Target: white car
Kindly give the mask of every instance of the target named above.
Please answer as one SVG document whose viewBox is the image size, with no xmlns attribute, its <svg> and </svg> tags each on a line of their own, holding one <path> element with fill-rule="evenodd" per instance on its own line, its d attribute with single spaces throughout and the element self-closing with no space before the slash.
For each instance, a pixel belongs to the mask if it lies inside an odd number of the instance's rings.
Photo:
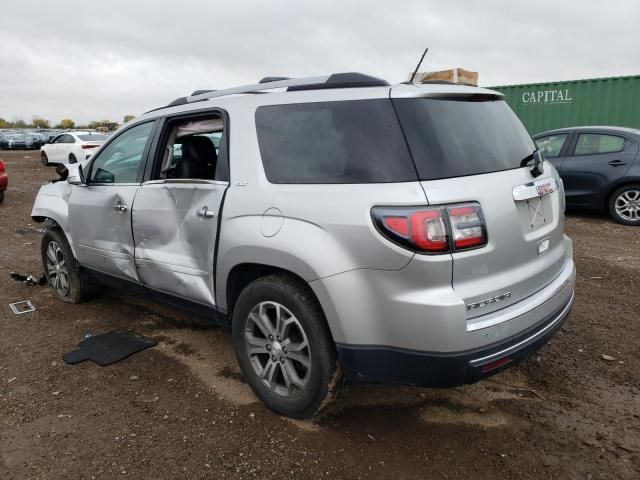
<svg viewBox="0 0 640 480">
<path fill-rule="evenodd" d="M 105 142 L 108 137 L 100 133 L 92 132 L 82 132 L 78 131 L 64 133 L 59 135 L 46 144 L 41 147 L 41 161 L 43 165 L 56 164 L 73 164 L 90 158 L 97 149 Z"/>
</svg>

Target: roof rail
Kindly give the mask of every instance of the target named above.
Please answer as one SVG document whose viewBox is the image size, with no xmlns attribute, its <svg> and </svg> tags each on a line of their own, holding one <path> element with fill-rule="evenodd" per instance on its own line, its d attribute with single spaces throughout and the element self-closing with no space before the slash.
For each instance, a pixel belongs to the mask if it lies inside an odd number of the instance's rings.
<svg viewBox="0 0 640 480">
<path fill-rule="evenodd" d="M 293 86 L 319 84 L 326 82 L 330 76 L 326 76 L 310 77 L 294 79 L 281 80 L 277 80 L 264 83 L 253 84 L 247 85 L 190 96 L 185 98 L 185 103 L 191 103 L 212 98 L 237 94 L 251 93 L 264 90 L 282 88 L 287 88 Z"/>
<path fill-rule="evenodd" d="M 265 90 L 281 88 L 286 88 L 290 91 L 301 90 L 363 87 L 384 86 L 389 86 L 389 83 L 381 79 L 359 73 L 339 73 L 330 75 L 292 79 L 278 79 L 278 77 L 268 77 L 260 81 L 264 83 L 248 85 L 194 95 L 185 98 L 185 103 L 191 103 L 212 98 L 236 94 L 253 93 Z"/>
<path fill-rule="evenodd" d="M 197 95 L 201 94 L 216 91 L 212 89 L 203 89 L 201 90 L 197 90 L 191 93 L 191 96 Z"/>
<path fill-rule="evenodd" d="M 259 82 L 260 84 L 265 83 L 282 80 L 288 80 L 291 78 L 290 77 L 270 76 L 262 78 Z"/>
<path fill-rule="evenodd" d="M 359 73 L 349 72 L 321 76 L 292 79 L 287 77 L 265 77 L 257 84 L 246 85 L 222 90 L 196 90 L 190 96 L 177 98 L 164 108 L 196 102 L 218 97 L 236 94 L 257 93 L 267 90 L 285 88 L 290 91 L 342 88 L 349 88 L 383 86 L 391 85 L 382 79 Z"/>
</svg>

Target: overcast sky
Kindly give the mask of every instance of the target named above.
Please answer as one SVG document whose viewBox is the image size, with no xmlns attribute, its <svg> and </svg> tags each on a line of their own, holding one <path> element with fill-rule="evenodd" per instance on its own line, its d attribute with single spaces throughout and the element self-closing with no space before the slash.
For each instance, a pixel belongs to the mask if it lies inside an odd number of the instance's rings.
<svg viewBox="0 0 640 480">
<path fill-rule="evenodd" d="M 10 120 L 40 116 L 55 122 L 67 117 L 79 122 L 104 119 L 121 121 L 124 114 L 139 114 L 198 89 L 216 89 L 253 82 L 266 75 L 305 76 L 335 72 L 358 71 L 382 77 L 393 83 L 405 80 L 427 45 L 430 49 L 421 71 L 431 71 L 458 66 L 479 72 L 481 86 L 640 74 L 640 0 L 628 0 L 444 1 L 440 0 L 394 1 L 230 1 L 184 0 L 167 2 L 139 0 L 93 2 L 65 0 L 58 2 L 3 1 L 0 7 L 0 117 Z"/>
</svg>

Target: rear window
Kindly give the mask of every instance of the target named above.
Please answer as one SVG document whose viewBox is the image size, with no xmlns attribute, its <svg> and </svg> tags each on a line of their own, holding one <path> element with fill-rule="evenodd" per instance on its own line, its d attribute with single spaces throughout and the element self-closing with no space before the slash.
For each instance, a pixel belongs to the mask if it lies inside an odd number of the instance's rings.
<svg viewBox="0 0 640 480">
<path fill-rule="evenodd" d="M 80 140 L 85 141 L 104 141 L 108 138 L 104 135 L 100 134 L 81 134 L 77 135 Z"/>
<path fill-rule="evenodd" d="M 474 101 L 474 97 L 445 99 L 424 98 L 396 99 L 394 102 L 421 180 L 430 180 L 486 173 L 510 169 L 519 168 L 521 160 L 533 153 L 535 146 L 527 131 L 513 112 L 503 100 Z"/>
<path fill-rule="evenodd" d="M 322 184 L 403 182 L 416 180 L 416 173 L 390 100 L 385 99 L 345 101 L 279 105 L 259 107 L 256 112 L 256 125 L 260 151 L 267 179 L 273 183 L 309 183 Z"/>
</svg>

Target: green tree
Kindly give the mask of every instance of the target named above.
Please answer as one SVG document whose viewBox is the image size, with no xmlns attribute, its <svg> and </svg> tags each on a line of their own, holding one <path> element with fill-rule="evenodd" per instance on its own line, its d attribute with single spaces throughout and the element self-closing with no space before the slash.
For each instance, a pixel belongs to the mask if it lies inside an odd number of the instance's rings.
<svg viewBox="0 0 640 480">
<path fill-rule="evenodd" d="M 126 123 L 135 118 L 135 116 L 133 115 L 125 115 L 123 119 L 123 123 Z"/>
<path fill-rule="evenodd" d="M 34 117 L 32 121 L 32 125 L 37 128 L 50 128 L 50 122 L 47 120 L 42 118 L 36 117 Z"/>
<path fill-rule="evenodd" d="M 11 123 L 0 117 L 0 128 L 9 128 L 11 127 Z"/>
<path fill-rule="evenodd" d="M 72 129 L 75 127 L 75 123 L 73 120 L 66 118 L 68 119 L 62 119 L 58 125 L 57 124 L 57 128 L 66 129 Z"/>
<path fill-rule="evenodd" d="M 13 126 L 16 128 L 25 128 L 28 126 L 26 122 L 24 120 L 17 118 L 16 119 L 13 123 Z"/>
</svg>

